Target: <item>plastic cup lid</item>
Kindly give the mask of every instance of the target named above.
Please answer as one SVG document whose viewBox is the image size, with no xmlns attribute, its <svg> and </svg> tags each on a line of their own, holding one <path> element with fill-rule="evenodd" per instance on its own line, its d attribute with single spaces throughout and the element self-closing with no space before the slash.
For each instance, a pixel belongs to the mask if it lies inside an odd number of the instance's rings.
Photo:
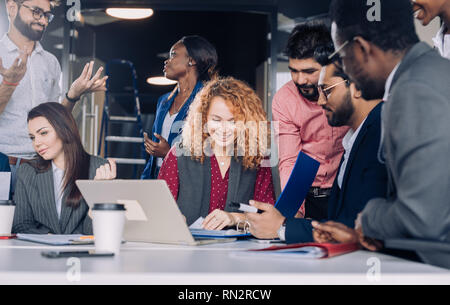
<svg viewBox="0 0 450 305">
<path fill-rule="evenodd" d="M 111 203 L 102 203 L 100 204 L 94 204 L 93 211 L 125 211 L 125 205 L 121 204 Z"/>
</svg>

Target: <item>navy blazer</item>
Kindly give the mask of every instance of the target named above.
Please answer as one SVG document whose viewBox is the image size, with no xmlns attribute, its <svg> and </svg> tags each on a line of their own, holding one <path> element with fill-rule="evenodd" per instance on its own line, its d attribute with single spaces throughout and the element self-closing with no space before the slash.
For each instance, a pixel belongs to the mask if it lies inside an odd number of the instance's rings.
<svg viewBox="0 0 450 305">
<path fill-rule="evenodd" d="M 176 117 L 173 123 L 171 132 L 168 139 L 166 139 L 171 147 L 173 146 L 174 140 L 178 138 L 181 134 L 182 128 L 182 122 L 186 119 L 188 112 L 190 106 L 198 92 L 202 89 L 203 85 L 202 81 L 198 81 L 191 94 L 189 98 L 186 102 L 182 107 Z M 169 92 L 158 99 L 157 109 L 155 119 L 155 121 L 153 125 L 151 137 L 153 142 L 160 142 L 154 135 L 154 133 L 161 135 L 162 129 L 163 124 L 166 116 L 170 109 L 178 92 L 177 92 L 169 99 L 171 92 Z M 150 157 L 141 176 L 141 179 L 156 179 L 157 177 L 155 171 L 157 158 L 150 156 Z"/>
<path fill-rule="evenodd" d="M 328 204 L 328 219 L 323 221 L 331 220 L 342 223 L 353 229 L 354 223 L 359 213 L 363 210 L 370 199 L 387 196 L 387 189 L 388 179 L 386 167 L 378 161 L 378 149 L 380 144 L 381 130 L 381 111 L 383 103 L 379 103 L 371 112 L 368 116 L 357 137 L 351 151 L 345 172 L 341 190 L 338 186 L 336 177 Z M 301 219 L 288 219 L 286 222 L 286 243 L 294 243 L 309 242 L 313 241 L 312 232 L 311 220 Z"/>
<path fill-rule="evenodd" d="M 0 154 L 0 172 L 8 172 L 12 171 L 10 169 L 9 160 L 7 156 L 1 153 Z"/>
</svg>

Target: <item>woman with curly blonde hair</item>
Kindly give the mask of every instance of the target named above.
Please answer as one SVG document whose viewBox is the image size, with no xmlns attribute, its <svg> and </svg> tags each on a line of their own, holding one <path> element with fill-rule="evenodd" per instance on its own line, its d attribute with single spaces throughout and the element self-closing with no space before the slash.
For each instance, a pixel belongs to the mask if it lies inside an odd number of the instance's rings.
<svg viewBox="0 0 450 305">
<path fill-rule="evenodd" d="M 232 206 L 232 202 L 245 203 L 254 200 L 274 204 L 274 192 L 271 169 L 266 158 L 270 151 L 269 142 L 269 126 L 261 101 L 253 90 L 243 82 L 230 77 L 210 81 L 198 94 L 190 108 L 182 134 L 182 144 L 173 147 L 162 165 L 158 179 L 165 179 L 189 226 L 200 217 L 206 217 L 203 223 L 204 228 L 210 230 L 220 230 L 244 220 L 245 216 Z"/>
</svg>

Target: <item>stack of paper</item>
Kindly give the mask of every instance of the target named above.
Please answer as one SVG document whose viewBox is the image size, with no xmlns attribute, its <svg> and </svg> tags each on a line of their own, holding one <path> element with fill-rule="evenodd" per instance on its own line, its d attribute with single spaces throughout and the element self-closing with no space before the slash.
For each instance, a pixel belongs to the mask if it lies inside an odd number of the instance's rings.
<svg viewBox="0 0 450 305">
<path fill-rule="evenodd" d="M 94 244 L 94 238 L 90 236 L 78 235 L 51 235 L 29 234 L 17 234 L 17 239 L 27 241 L 44 244 L 49 245 L 60 246 L 71 245 Z"/>
<path fill-rule="evenodd" d="M 302 244 L 297 244 L 282 246 L 275 246 L 267 248 L 251 250 L 247 251 L 233 252 L 231 256 L 238 257 L 270 257 L 288 259 L 314 259 L 329 258 L 353 252 L 360 249 L 360 245 L 356 243 L 340 244 L 333 244 L 306 243 Z"/>
</svg>

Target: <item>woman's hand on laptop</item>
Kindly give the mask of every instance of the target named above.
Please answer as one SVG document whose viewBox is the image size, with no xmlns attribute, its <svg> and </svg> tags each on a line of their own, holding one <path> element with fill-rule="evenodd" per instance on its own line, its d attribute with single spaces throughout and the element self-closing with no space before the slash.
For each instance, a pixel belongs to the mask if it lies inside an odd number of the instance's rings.
<svg viewBox="0 0 450 305">
<path fill-rule="evenodd" d="M 112 180 L 116 178 L 117 176 L 117 170 L 116 163 L 114 159 L 108 159 L 108 163 L 104 165 L 99 167 L 96 171 L 96 175 L 94 179 L 95 180 Z"/>
<path fill-rule="evenodd" d="M 236 225 L 237 221 L 235 216 L 231 213 L 226 212 L 218 209 L 216 209 L 206 217 L 202 225 L 205 230 L 221 230 L 225 228 L 226 227 Z"/>
</svg>

